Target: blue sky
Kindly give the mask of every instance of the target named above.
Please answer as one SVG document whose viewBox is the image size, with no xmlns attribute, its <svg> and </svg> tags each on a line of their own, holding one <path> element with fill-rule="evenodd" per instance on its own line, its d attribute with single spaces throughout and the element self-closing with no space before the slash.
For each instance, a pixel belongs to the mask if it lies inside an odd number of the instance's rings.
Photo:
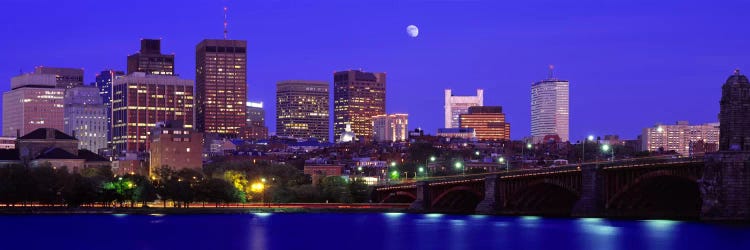
<svg viewBox="0 0 750 250">
<path fill-rule="evenodd" d="M 139 50 L 139 38 L 162 38 L 162 51 L 176 54 L 176 72 L 185 78 L 194 79 L 195 45 L 204 38 L 222 38 L 222 6 L 229 6 L 229 38 L 248 40 L 248 99 L 266 102 L 268 127 L 275 131 L 275 82 L 296 79 L 332 81 L 332 72 L 347 69 L 387 72 L 387 112 L 409 112 L 411 128 L 421 127 L 432 133 L 443 124 L 443 90 L 450 87 L 456 94 L 473 94 L 476 88 L 485 89 L 485 105 L 502 105 L 511 125 L 512 138 L 518 139 L 528 135 L 530 124 L 530 84 L 546 77 L 548 64 L 555 64 L 557 77 L 571 81 L 571 141 L 589 134 L 616 134 L 633 139 L 643 128 L 659 122 L 670 123 L 680 120 L 701 123 L 717 121 L 721 85 L 736 67 L 750 73 L 750 19 L 745 15 L 750 9 L 749 1 L 696 2 L 682 1 L 460 1 L 456 0 L 344 1 L 231 1 L 227 0 L 175 1 L 93 1 L 5 0 L 0 15 L 0 55 L 0 90 L 8 90 L 11 77 L 38 65 L 85 68 L 85 82 L 93 82 L 95 73 L 108 68 L 125 69 L 126 56 Z M 410 23 L 419 26 L 420 37 L 410 38 L 405 29 Z"/>
</svg>

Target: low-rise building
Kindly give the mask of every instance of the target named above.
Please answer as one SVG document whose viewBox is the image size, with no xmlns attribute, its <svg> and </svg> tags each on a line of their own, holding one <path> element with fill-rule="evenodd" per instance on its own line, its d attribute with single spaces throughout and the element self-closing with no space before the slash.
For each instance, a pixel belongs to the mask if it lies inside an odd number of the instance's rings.
<svg viewBox="0 0 750 250">
<path fill-rule="evenodd" d="M 315 187 L 319 183 L 322 178 L 330 176 L 341 176 L 343 171 L 343 165 L 304 165 L 304 174 L 311 175 L 313 184 Z"/>
<path fill-rule="evenodd" d="M 163 166 L 167 166 L 177 170 L 189 168 L 200 170 L 202 166 L 202 145 L 203 133 L 197 132 L 192 129 L 184 128 L 181 122 L 177 121 L 167 121 L 169 122 L 157 124 L 157 127 L 151 130 L 150 135 L 149 151 L 150 155 L 149 168 L 149 175 L 153 176 L 158 168 Z"/>
</svg>

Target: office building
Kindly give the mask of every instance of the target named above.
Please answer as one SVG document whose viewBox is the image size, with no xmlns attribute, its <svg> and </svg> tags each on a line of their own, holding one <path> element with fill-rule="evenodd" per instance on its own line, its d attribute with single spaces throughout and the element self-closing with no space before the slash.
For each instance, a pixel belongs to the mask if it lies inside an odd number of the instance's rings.
<svg viewBox="0 0 750 250">
<path fill-rule="evenodd" d="M 459 115 L 468 113 L 469 107 L 476 106 L 483 106 L 483 89 L 477 89 L 476 96 L 457 96 L 453 94 L 451 89 L 446 89 L 445 92 L 445 107 L 444 105 L 445 119 L 444 123 L 446 128 L 459 128 Z"/>
<path fill-rule="evenodd" d="M 20 136 L 40 128 L 52 128 L 60 130 L 64 130 L 64 116 L 63 107 L 64 89 L 57 87 L 56 75 L 29 73 L 11 78 L 11 90 L 3 93 L 3 122 L 3 136 Z"/>
<path fill-rule="evenodd" d="M 491 140 L 495 141 L 502 140 L 510 140 L 510 124 L 505 122 L 505 115 L 502 111 L 502 106 L 475 106 L 469 108 L 467 114 L 461 114 L 459 118 L 459 126 L 462 128 L 473 128 L 477 139 L 480 140 Z"/>
<path fill-rule="evenodd" d="M 150 141 L 149 146 L 149 153 L 150 157 L 149 166 L 149 176 L 154 176 L 156 170 L 160 167 L 167 166 L 177 171 L 186 168 L 191 168 L 201 172 L 202 162 L 202 146 L 203 134 L 192 129 L 186 129 L 180 121 L 166 121 L 168 122 L 158 123 L 156 127 L 151 130 L 149 137 Z"/>
<path fill-rule="evenodd" d="M 148 133 L 157 123 L 170 120 L 182 122 L 185 128 L 190 129 L 194 127 L 194 114 L 193 81 L 169 75 L 147 75 L 141 71 L 114 80 L 113 87 L 113 132 L 113 144 L 116 154 L 121 155 L 127 152 L 145 152 L 148 139 Z"/>
<path fill-rule="evenodd" d="M 750 83 L 745 75 L 741 75 L 739 70 L 735 70 L 733 75 L 730 76 L 722 87 L 722 95 L 720 105 L 719 121 L 721 125 L 720 132 L 721 136 L 719 146 L 722 151 L 730 150 L 735 151 L 750 151 L 750 94 Z"/>
<path fill-rule="evenodd" d="M 111 136 L 112 127 L 111 129 L 112 121 L 112 84 L 115 79 L 124 76 L 124 71 L 106 70 L 96 75 L 96 79 L 95 83 L 99 91 L 100 96 L 102 101 L 106 108 L 106 114 L 107 132 L 106 136 L 108 145 L 108 148 L 111 148 L 112 134 Z"/>
<path fill-rule="evenodd" d="M 373 73 L 356 70 L 334 72 L 334 136 L 341 136 L 345 131 L 347 124 L 349 124 L 353 133 L 368 140 L 372 138 L 372 117 L 386 114 L 386 73 Z"/>
<path fill-rule="evenodd" d="M 276 94 L 276 135 L 281 136 L 302 139 L 314 138 L 321 142 L 329 142 L 329 137 L 330 119 L 329 112 L 329 84 L 325 82 L 309 81 L 284 81 L 277 83 Z"/>
<path fill-rule="evenodd" d="M 49 67 L 39 66 L 35 68 L 35 74 L 55 75 L 56 81 L 56 87 L 66 89 L 70 88 L 83 85 L 84 79 L 84 73 L 83 69 L 69 68 Z"/>
<path fill-rule="evenodd" d="M 241 128 L 245 127 L 246 121 L 246 110 L 245 106 L 247 91 L 247 83 L 246 79 L 247 71 L 246 54 L 247 42 L 242 40 L 217 40 L 207 39 L 200 42 L 196 47 L 196 127 L 199 132 L 214 133 L 227 137 L 234 137 L 238 135 Z"/>
<path fill-rule="evenodd" d="M 697 125 L 691 125 L 686 121 L 679 121 L 674 125 L 666 125 L 658 124 L 654 127 L 644 128 L 641 137 L 642 149 L 649 151 L 674 151 L 684 156 L 692 156 L 698 154 L 704 154 L 706 150 L 696 150 L 695 144 L 701 143 L 703 149 L 716 148 L 716 144 L 721 145 L 719 142 L 719 123 L 713 123 Z M 704 146 L 712 144 L 715 146 Z"/>
<path fill-rule="evenodd" d="M 65 133 L 73 136 L 78 140 L 80 149 L 86 149 L 93 152 L 98 152 L 98 149 L 107 148 L 107 131 L 108 127 L 106 114 L 107 110 L 101 99 L 98 88 L 94 86 L 88 86 L 82 85 L 65 90 L 64 102 L 64 123 Z"/>
<path fill-rule="evenodd" d="M 263 107 L 263 102 L 246 102 L 246 123 L 245 127 L 241 128 L 240 133 L 240 138 L 245 139 L 254 140 L 258 140 L 267 139 L 268 135 L 268 129 L 265 122 L 265 111 Z"/>
<path fill-rule="evenodd" d="M 456 138 L 461 139 L 472 140 L 476 139 L 476 134 L 474 129 L 472 128 L 439 128 L 437 132 L 437 136 L 439 137 L 446 138 Z"/>
<path fill-rule="evenodd" d="M 550 68 L 550 74 L 548 78 L 532 84 L 531 89 L 531 132 L 533 143 L 539 143 L 547 137 L 556 135 L 563 142 L 569 141 L 569 82 L 566 80 L 561 80 L 554 77 Z"/>
<path fill-rule="evenodd" d="M 408 114 L 392 114 L 388 115 L 380 115 L 373 117 L 373 135 L 375 140 L 379 142 L 387 142 L 406 141 L 408 138 Z"/>
<path fill-rule="evenodd" d="M 129 75 L 135 72 L 142 72 L 151 75 L 175 75 L 174 62 L 174 55 L 161 54 L 161 39 L 141 39 L 141 47 L 139 53 L 127 56 L 127 74 Z"/>
</svg>

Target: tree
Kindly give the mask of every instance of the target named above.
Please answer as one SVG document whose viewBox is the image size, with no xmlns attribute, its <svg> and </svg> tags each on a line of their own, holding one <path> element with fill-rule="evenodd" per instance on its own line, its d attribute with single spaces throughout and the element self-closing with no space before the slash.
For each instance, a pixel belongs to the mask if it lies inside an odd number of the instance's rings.
<svg viewBox="0 0 750 250">
<path fill-rule="evenodd" d="M 330 176 L 321 179 L 319 185 L 322 198 L 330 202 L 342 202 L 346 203 L 351 202 L 352 199 L 348 184 L 345 181 L 342 177 L 338 176 Z"/>
<path fill-rule="evenodd" d="M 147 203 L 156 200 L 157 196 L 156 189 L 153 184 L 149 179 L 144 176 L 138 175 L 131 177 L 136 186 L 133 192 L 131 200 L 135 202 L 141 202 L 143 207 L 148 207 Z"/>
<path fill-rule="evenodd" d="M 364 203 L 369 201 L 369 199 L 371 191 L 370 189 L 365 182 L 361 179 L 357 179 L 349 183 L 349 190 L 351 194 L 352 200 L 352 202 L 357 203 Z"/>
</svg>

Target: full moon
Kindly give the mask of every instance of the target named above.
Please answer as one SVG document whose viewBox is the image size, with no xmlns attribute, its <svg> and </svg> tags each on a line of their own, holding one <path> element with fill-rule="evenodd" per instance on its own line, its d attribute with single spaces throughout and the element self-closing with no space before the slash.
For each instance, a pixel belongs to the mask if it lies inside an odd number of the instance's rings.
<svg viewBox="0 0 750 250">
<path fill-rule="evenodd" d="M 408 25 L 406 29 L 408 35 L 412 37 L 417 37 L 419 33 L 419 30 L 417 26 L 413 25 Z"/>
</svg>

